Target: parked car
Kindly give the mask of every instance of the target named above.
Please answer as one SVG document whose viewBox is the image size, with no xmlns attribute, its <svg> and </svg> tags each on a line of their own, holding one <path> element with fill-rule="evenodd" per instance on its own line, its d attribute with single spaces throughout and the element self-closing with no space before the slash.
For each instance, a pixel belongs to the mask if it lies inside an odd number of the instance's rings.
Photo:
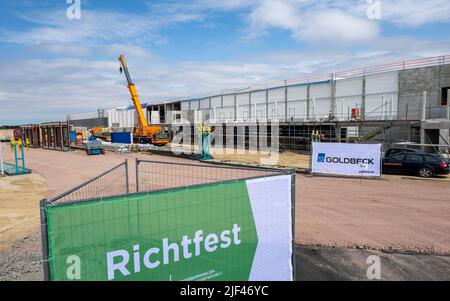
<svg viewBox="0 0 450 301">
<path fill-rule="evenodd" d="M 385 154 L 385 158 L 389 157 L 389 156 L 400 153 L 421 153 L 421 151 L 419 150 L 414 149 L 400 148 L 390 148 Z"/>
<path fill-rule="evenodd" d="M 403 152 L 401 153 L 394 154 L 383 159 L 383 173 L 405 174 L 416 175 L 427 178 L 437 175 L 450 174 L 450 167 L 447 161 L 442 156 L 433 154 L 428 154 L 417 152 Z"/>
</svg>

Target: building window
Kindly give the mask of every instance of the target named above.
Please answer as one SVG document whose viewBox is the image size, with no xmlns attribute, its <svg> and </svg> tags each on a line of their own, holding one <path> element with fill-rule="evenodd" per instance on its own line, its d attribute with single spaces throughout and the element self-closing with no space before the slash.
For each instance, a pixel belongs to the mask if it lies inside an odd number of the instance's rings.
<svg viewBox="0 0 450 301">
<path fill-rule="evenodd" d="M 448 91 L 450 88 L 450 87 L 444 87 L 446 88 L 442 88 L 442 94 L 441 105 L 445 106 L 448 104 L 449 98 L 448 100 L 449 94 L 448 96 Z"/>
</svg>

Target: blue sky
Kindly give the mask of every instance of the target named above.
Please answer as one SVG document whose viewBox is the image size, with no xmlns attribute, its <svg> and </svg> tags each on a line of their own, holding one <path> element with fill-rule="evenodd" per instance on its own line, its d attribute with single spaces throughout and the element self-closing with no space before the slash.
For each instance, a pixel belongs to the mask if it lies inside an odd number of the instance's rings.
<svg viewBox="0 0 450 301">
<path fill-rule="evenodd" d="M 93 111 L 118 105 L 126 105 L 130 102 L 123 75 L 119 75 L 117 58 L 120 53 L 125 54 L 142 99 L 146 102 L 158 102 L 175 98 L 192 96 L 302 76 L 309 73 L 318 74 L 338 71 L 348 68 L 376 65 L 406 59 L 450 54 L 450 4 L 448 0 L 383 0 L 373 6 L 373 0 L 232 0 L 224 1 L 202 0 L 163 0 L 157 1 L 81 0 L 81 20 L 69 20 L 65 14 L 69 4 L 64 0 L 33 1 L 29 0 L 9 1 L 0 1 L 0 58 L 2 66 L 0 76 L 0 124 L 36 122 L 65 119 L 65 115 Z M 367 11 L 380 13 L 370 15 Z"/>
</svg>

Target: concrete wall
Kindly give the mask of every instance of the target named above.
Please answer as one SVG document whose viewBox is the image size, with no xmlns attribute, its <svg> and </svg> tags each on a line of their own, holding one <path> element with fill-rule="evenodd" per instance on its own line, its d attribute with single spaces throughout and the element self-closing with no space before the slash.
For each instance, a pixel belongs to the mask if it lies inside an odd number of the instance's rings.
<svg viewBox="0 0 450 301">
<path fill-rule="evenodd" d="M 427 109 L 427 118 L 433 119 L 445 117 L 445 107 L 441 106 L 442 88 L 445 87 L 450 87 L 450 65 L 442 65 L 438 66 L 421 68 L 400 71 L 399 76 L 399 98 L 400 116 L 405 118 L 407 113 L 409 117 L 414 116 L 414 117 L 421 116 L 422 107 L 423 91 L 427 91 L 427 104 L 430 108 Z M 408 112 L 405 111 L 408 106 Z"/>
<path fill-rule="evenodd" d="M 70 124 L 74 126 L 75 127 L 85 127 L 89 129 L 89 128 L 98 127 L 108 127 L 108 118 L 106 117 L 104 118 L 98 118 L 84 119 L 74 120 L 70 120 Z"/>
</svg>

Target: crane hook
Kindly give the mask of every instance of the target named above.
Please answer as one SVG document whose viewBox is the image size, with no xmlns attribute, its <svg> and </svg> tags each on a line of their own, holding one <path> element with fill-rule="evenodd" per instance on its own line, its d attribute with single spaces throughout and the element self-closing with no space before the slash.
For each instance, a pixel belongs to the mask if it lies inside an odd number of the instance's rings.
<svg viewBox="0 0 450 301">
<path fill-rule="evenodd" d="M 120 74 L 124 73 L 123 72 L 123 68 L 121 66 L 120 68 L 119 71 L 120 69 Z"/>
</svg>

